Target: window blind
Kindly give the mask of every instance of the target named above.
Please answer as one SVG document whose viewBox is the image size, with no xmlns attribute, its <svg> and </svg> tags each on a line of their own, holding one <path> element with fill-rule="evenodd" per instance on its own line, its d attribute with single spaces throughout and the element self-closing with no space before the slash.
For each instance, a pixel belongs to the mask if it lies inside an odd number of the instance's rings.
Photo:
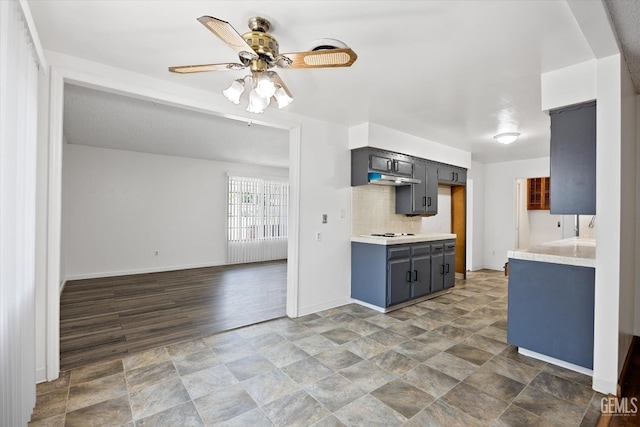
<svg viewBox="0 0 640 427">
<path fill-rule="evenodd" d="M 289 184 L 285 181 L 272 180 L 234 176 L 228 176 L 228 263 L 240 263 L 282 259 L 287 258 L 288 230 L 288 214 Z"/>
<path fill-rule="evenodd" d="M 38 67 L 35 50 L 22 8 L 18 0 L 0 1 L 0 380 L 0 426 L 23 426 L 28 424 L 35 402 L 35 205 Z"/>
</svg>

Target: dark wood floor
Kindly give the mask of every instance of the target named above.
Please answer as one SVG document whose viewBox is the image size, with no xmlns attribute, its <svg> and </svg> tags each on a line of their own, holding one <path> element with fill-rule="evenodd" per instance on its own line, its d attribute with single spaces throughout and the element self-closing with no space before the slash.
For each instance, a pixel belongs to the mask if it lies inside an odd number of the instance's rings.
<svg viewBox="0 0 640 427">
<path fill-rule="evenodd" d="M 635 403 L 636 407 L 640 410 L 640 339 L 635 337 L 631 351 L 629 362 L 625 377 L 621 382 L 621 396 L 629 399 L 636 398 Z M 625 426 L 640 426 L 640 414 L 635 414 L 626 416 L 614 415 L 611 419 L 610 426 L 620 427 Z"/>
<path fill-rule="evenodd" d="M 66 370 L 98 361 L 122 357 L 128 354 L 168 344 L 210 335 L 219 332 L 284 316 L 286 311 L 286 261 L 269 262 L 204 268 L 166 272 L 72 281 L 67 283 L 61 296 L 61 318 L 60 327 L 61 369 Z"/>
</svg>

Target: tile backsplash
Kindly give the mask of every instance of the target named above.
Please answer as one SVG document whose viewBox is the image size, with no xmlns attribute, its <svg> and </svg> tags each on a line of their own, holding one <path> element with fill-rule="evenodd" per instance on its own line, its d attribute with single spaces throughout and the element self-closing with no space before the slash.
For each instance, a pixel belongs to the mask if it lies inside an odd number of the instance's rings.
<svg viewBox="0 0 640 427">
<path fill-rule="evenodd" d="M 365 185 L 351 188 L 351 200 L 352 236 L 366 235 L 373 233 L 393 232 L 402 233 L 420 233 L 421 227 L 421 217 L 409 217 L 395 213 L 395 187 L 391 186 L 375 185 Z"/>
<path fill-rule="evenodd" d="M 597 221 L 597 217 L 590 215 L 579 215 L 579 235 L 582 237 L 595 239 L 596 237 Z M 591 218 L 595 218 L 593 222 L 593 228 L 590 228 L 589 225 L 593 219 Z"/>
</svg>

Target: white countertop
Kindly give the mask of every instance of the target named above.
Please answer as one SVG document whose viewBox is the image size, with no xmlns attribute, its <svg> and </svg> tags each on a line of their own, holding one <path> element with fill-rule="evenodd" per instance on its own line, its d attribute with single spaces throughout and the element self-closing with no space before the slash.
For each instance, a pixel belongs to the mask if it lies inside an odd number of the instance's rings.
<svg viewBox="0 0 640 427">
<path fill-rule="evenodd" d="M 575 237 L 546 243 L 534 246 L 526 250 L 508 251 L 508 258 L 534 261 L 545 262 L 595 268 L 596 240 L 587 238 Z"/>
<path fill-rule="evenodd" d="M 391 245 L 423 242 L 443 240 L 455 239 L 457 235 L 448 233 L 430 233 L 426 234 L 418 234 L 411 236 L 401 236 L 393 237 L 373 236 L 367 235 L 355 236 L 351 238 L 351 242 L 354 242 L 383 245 Z"/>
</svg>

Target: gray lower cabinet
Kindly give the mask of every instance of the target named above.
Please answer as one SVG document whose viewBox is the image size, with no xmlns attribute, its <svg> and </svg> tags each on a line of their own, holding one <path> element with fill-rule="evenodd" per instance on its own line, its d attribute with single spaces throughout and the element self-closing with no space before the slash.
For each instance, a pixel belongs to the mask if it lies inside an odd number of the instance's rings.
<svg viewBox="0 0 640 427">
<path fill-rule="evenodd" d="M 383 308 L 391 307 L 453 286 L 455 277 L 452 263 L 448 269 L 452 273 L 447 273 L 446 263 L 451 255 L 455 259 L 455 240 L 395 245 L 390 246 L 352 242 L 352 266 L 351 297 L 358 300 Z M 453 248 L 453 253 L 445 252 L 446 247 Z"/>
<path fill-rule="evenodd" d="M 455 283 L 455 241 L 443 241 L 432 245 L 431 260 L 432 267 L 431 274 L 431 292 L 436 292 L 453 287 Z"/>
<path fill-rule="evenodd" d="M 509 258 L 507 343 L 589 369 L 593 369 L 595 282 L 595 268 L 515 259 Z"/>
<path fill-rule="evenodd" d="M 396 188 L 396 213 L 400 214 L 415 215 L 420 214 L 433 215 L 437 214 L 438 190 L 437 171 L 437 167 L 425 161 L 416 159 L 414 166 L 414 178 L 420 179 L 422 183 L 402 186 Z"/>
<path fill-rule="evenodd" d="M 411 289 L 412 280 L 411 267 L 411 248 L 408 246 L 394 246 L 387 249 L 388 291 L 387 300 L 385 306 L 389 306 L 404 302 L 410 299 L 412 294 Z"/>
</svg>

